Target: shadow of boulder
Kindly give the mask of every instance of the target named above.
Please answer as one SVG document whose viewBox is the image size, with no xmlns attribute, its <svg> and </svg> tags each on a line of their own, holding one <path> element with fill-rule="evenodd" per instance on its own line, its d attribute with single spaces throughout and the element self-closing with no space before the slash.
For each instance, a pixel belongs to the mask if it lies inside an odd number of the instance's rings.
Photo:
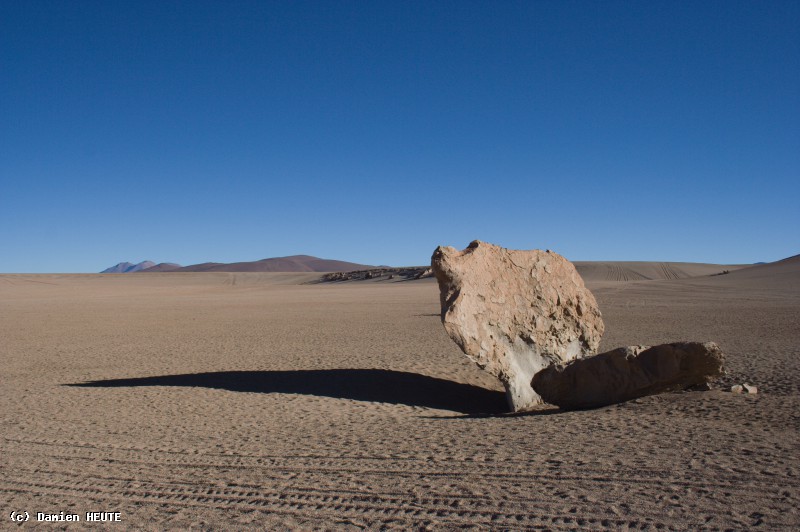
<svg viewBox="0 0 800 532">
<path fill-rule="evenodd" d="M 507 411 L 507 403 L 504 393 L 469 384 L 464 384 L 414 373 L 379 369 L 331 369 L 327 370 L 255 371 L 230 371 L 156 376 L 92 381 L 66 385 L 85 388 L 105 387 L 171 386 L 212 388 L 238 392 L 299 394 L 362 401 L 387 403 L 454 411 L 466 414 L 495 414 Z"/>
</svg>

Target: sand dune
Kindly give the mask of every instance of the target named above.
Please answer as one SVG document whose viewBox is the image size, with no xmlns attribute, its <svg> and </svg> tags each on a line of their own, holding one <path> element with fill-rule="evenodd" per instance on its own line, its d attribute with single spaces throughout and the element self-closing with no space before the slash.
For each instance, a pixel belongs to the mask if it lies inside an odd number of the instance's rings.
<svg viewBox="0 0 800 532">
<path fill-rule="evenodd" d="M 578 261 L 573 263 L 585 281 L 627 281 L 650 280 L 679 279 L 712 275 L 748 267 L 750 265 L 726 265 L 699 263 L 665 262 L 635 262 L 613 261 Z"/>
<path fill-rule="evenodd" d="M 740 269 L 722 277 L 718 282 L 727 283 L 734 287 L 752 286 L 761 287 L 769 287 L 780 290 L 797 290 L 800 279 L 800 254 L 772 263 L 754 265 L 747 268 Z"/>
<path fill-rule="evenodd" d="M 393 529 L 457 528 L 506 529 L 797 529 L 800 525 L 800 336 L 800 270 L 797 258 L 720 275 L 641 281 L 608 281 L 603 269 L 586 277 L 603 311 L 607 330 L 601 349 L 637 343 L 654 344 L 686 339 L 717 341 L 727 355 L 729 373 L 721 385 L 747 381 L 760 387 L 758 396 L 736 395 L 720 391 L 665 394 L 593 411 L 563 412 L 547 408 L 525 416 L 497 416 L 505 401 L 499 384 L 463 356 L 441 327 L 436 282 L 300 284 L 319 277 L 314 273 L 154 273 L 147 275 L 0 275 L 0 421 L 2 432 L 0 491 L 5 509 L 50 512 L 120 511 L 125 528 L 168 529 L 202 528 Z"/>
</svg>

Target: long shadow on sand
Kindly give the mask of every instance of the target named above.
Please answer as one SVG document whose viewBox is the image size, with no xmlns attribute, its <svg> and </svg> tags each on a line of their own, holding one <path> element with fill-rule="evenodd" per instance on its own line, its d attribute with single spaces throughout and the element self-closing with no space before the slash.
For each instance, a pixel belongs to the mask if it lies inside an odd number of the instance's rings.
<svg viewBox="0 0 800 532">
<path fill-rule="evenodd" d="M 388 403 L 455 411 L 468 415 L 497 414 L 507 411 L 507 405 L 504 393 L 473 385 L 460 383 L 413 373 L 378 369 L 330 369 L 325 370 L 267 371 L 231 371 L 157 376 L 149 377 L 92 381 L 66 385 L 78 387 L 117 387 L 162 386 L 201 387 L 241 392 L 300 394 L 363 401 Z"/>
</svg>

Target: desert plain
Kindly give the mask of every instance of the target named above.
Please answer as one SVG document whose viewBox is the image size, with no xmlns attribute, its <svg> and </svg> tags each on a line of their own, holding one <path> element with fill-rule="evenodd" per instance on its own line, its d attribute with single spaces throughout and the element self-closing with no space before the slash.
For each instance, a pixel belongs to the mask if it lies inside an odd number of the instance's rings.
<svg viewBox="0 0 800 532">
<path fill-rule="evenodd" d="M 746 267 L 668 263 L 576 263 L 597 299 L 607 327 L 600 350 L 626 345 L 650 345 L 685 340 L 717 342 L 726 355 L 727 374 L 712 390 L 662 394 L 594 410 L 562 411 L 546 405 L 530 413 L 509 415 L 501 385 L 464 356 L 442 328 L 436 280 L 318 283 L 314 273 L 0 274 L 0 493 L 2 529 L 16 527 L 9 513 L 28 511 L 32 517 L 22 528 L 36 525 L 36 513 L 78 513 L 82 522 L 37 523 L 42 529 L 86 527 L 85 512 L 120 512 L 120 523 L 95 526 L 131 529 L 478 529 L 793 530 L 800 526 L 800 256 L 782 261 Z M 757 386 L 758 394 L 733 394 L 729 387 L 744 382 Z"/>
</svg>

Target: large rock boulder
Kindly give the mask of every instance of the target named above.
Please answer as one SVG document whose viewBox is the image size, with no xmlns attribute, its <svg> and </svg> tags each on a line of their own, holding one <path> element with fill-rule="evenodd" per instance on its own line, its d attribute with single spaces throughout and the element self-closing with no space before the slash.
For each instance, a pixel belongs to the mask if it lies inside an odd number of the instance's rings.
<svg viewBox="0 0 800 532">
<path fill-rule="evenodd" d="M 537 373 L 532 380 L 532 387 L 546 402 L 567 409 L 595 408 L 653 394 L 681 390 L 706 383 L 724 374 L 724 355 L 715 343 L 686 342 L 660 345 L 654 347 L 638 346 L 624 347 L 584 359 L 573 360 L 565 364 L 548 367 Z"/>
<path fill-rule="evenodd" d="M 475 240 L 463 252 L 450 247 L 438 247 L 432 257 L 432 268 L 440 286 L 441 318 L 447 332 L 465 354 L 482 368 L 499 378 L 505 387 L 509 403 L 513 411 L 525 410 L 543 401 L 530 385 L 533 375 L 546 367 L 596 353 L 605 327 L 595 299 L 572 264 L 562 256 L 549 251 L 534 250 L 528 251 L 511 250 Z"/>
</svg>

